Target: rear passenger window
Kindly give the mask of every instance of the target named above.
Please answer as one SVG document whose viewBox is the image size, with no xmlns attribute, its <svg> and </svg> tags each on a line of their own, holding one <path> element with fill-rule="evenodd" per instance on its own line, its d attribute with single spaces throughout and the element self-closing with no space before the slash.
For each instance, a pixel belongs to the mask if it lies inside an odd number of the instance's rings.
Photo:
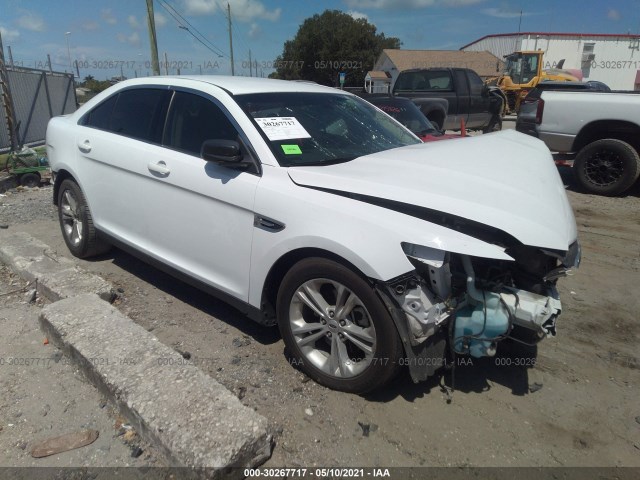
<svg viewBox="0 0 640 480">
<path fill-rule="evenodd" d="M 83 124 L 89 126 L 103 130 L 109 130 L 109 127 L 112 111 L 117 99 L 118 95 L 114 95 L 94 108 L 85 118 Z"/>
<path fill-rule="evenodd" d="M 109 130 L 122 135 L 154 143 L 161 143 L 163 125 L 170 94 L 169 90 L 153 89 L 131 89 L 120 93 L 112 112 Z"/>
<path fill-rule="evenodd" d="M 114 95 L 90 111 L 83 120 L 83 124 L 87 126 L 120 134 L 129 137 L 153 143 L 161 143 L 162 131 L 171 93 L 165 89 L 138 88 L 124 91 Z"/>
<path fill-rule="evenodd" d="M 238 141 L 238 133 L 236 129 L 223 112 L 215 103 L 201 96 L 193 94 L 177 91 L 174 96 L 167 121 L 164 140 L 164 145 L 182 151 L 200 156 L 201 147 L 204 141 L 210 139 L 221 139 Z"/>
</svg>

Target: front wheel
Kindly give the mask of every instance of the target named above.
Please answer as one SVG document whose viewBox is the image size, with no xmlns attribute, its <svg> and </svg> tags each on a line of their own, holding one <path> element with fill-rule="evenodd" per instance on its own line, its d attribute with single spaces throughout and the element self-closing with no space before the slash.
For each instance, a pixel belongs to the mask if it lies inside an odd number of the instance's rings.
<svg viewBox="0 0 640 480">
<path fill-rule="evenodd" d="M 632 186 L 640 174 L 640 158 L 637 151 L 630 145 L 622 140 L 614 139 L 603 139 L 591 143 L 584 147 L 577 155 L 573 167 L 576 179 L 580 186 L 591 193 L 610 196 L 619 195 Z"/>
<path fill-rule="evenodd" d="M 343 265 L 324 258 L 310 258 L 301 261 L 292 267 L 283 280 L 278 294 L 277 311 L 279 327 L 284 341 L 289 351 L 292 363 L 317 382 L 330 388 L 352 393 L 364 393 L 380 387 L 391 379 L 398 370 L 399 360 L 402 350 L 402 344 L 392 319 L 383 303 L 369 284 L 357 274 Z"/>
<path fill-rule="evenodd" d="M 58 210 L 60 227 L 66 244 L 73 255 L 80 258 L 86 258 L 104 253 L 110 249 L 110 245 L 98 237 L 88 205 L 82 191 L 76 182 L 70 179 L 65 179 L 60 186 L 58 194 Z"/>
</svg>

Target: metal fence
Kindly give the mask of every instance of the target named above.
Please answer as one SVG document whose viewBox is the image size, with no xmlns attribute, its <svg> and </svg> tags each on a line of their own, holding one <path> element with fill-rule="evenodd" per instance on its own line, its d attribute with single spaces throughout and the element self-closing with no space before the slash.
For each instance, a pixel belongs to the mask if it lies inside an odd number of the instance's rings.
<svg viewBox="0 0 640 480">
<path fill-rule="evenodd" d="M 72 74 L 52 72 L 21 67 L 14 68 L 7 66 L 7 76 L 16 124 L 18 145 L 33 145 L 44 142 L 47 123 L 51 117 L 75 112 L 77 103 L 74 82 Z M 0 108 L 0 152 L 11 148 L 11 140 L 5 108 Z"/>
</svg>

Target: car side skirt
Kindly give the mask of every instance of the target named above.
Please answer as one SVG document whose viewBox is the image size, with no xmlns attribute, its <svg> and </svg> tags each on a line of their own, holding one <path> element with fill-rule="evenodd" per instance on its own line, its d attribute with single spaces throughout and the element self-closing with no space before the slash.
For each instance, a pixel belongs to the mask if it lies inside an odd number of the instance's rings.
<svg viewBox="0 0 640 480">
<path fill-rule="evenodd" d="M 101 231 L 98 231 L 98 236 L 118 248 L 161 271 L 208 294 L 229 305 L 259 324 L 267 326 L 272 326 L 274 322 L 269 320 L 259 308 L 253 306 L 237 298 L 183 272 L 166 264 L 159 260 L 112 236 Z"/>
</svg>

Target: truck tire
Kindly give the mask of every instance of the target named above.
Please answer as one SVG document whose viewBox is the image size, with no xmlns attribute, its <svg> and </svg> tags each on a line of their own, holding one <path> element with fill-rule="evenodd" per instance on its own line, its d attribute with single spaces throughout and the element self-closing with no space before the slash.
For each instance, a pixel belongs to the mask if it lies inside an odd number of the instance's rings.
<svg viewBox="0 0 640 480">
<path fill-rule="evenodd" d="M 635 149 L 630 144 L 618 139 L 603 139 L 592 142 L 581 149 L 576 156 L 573 169 L 578 184 L 588 192 L 608 196 L 613 196 L 621 194 L 631 187 L 640 176 L 640 157 Z"/>
</svg>

